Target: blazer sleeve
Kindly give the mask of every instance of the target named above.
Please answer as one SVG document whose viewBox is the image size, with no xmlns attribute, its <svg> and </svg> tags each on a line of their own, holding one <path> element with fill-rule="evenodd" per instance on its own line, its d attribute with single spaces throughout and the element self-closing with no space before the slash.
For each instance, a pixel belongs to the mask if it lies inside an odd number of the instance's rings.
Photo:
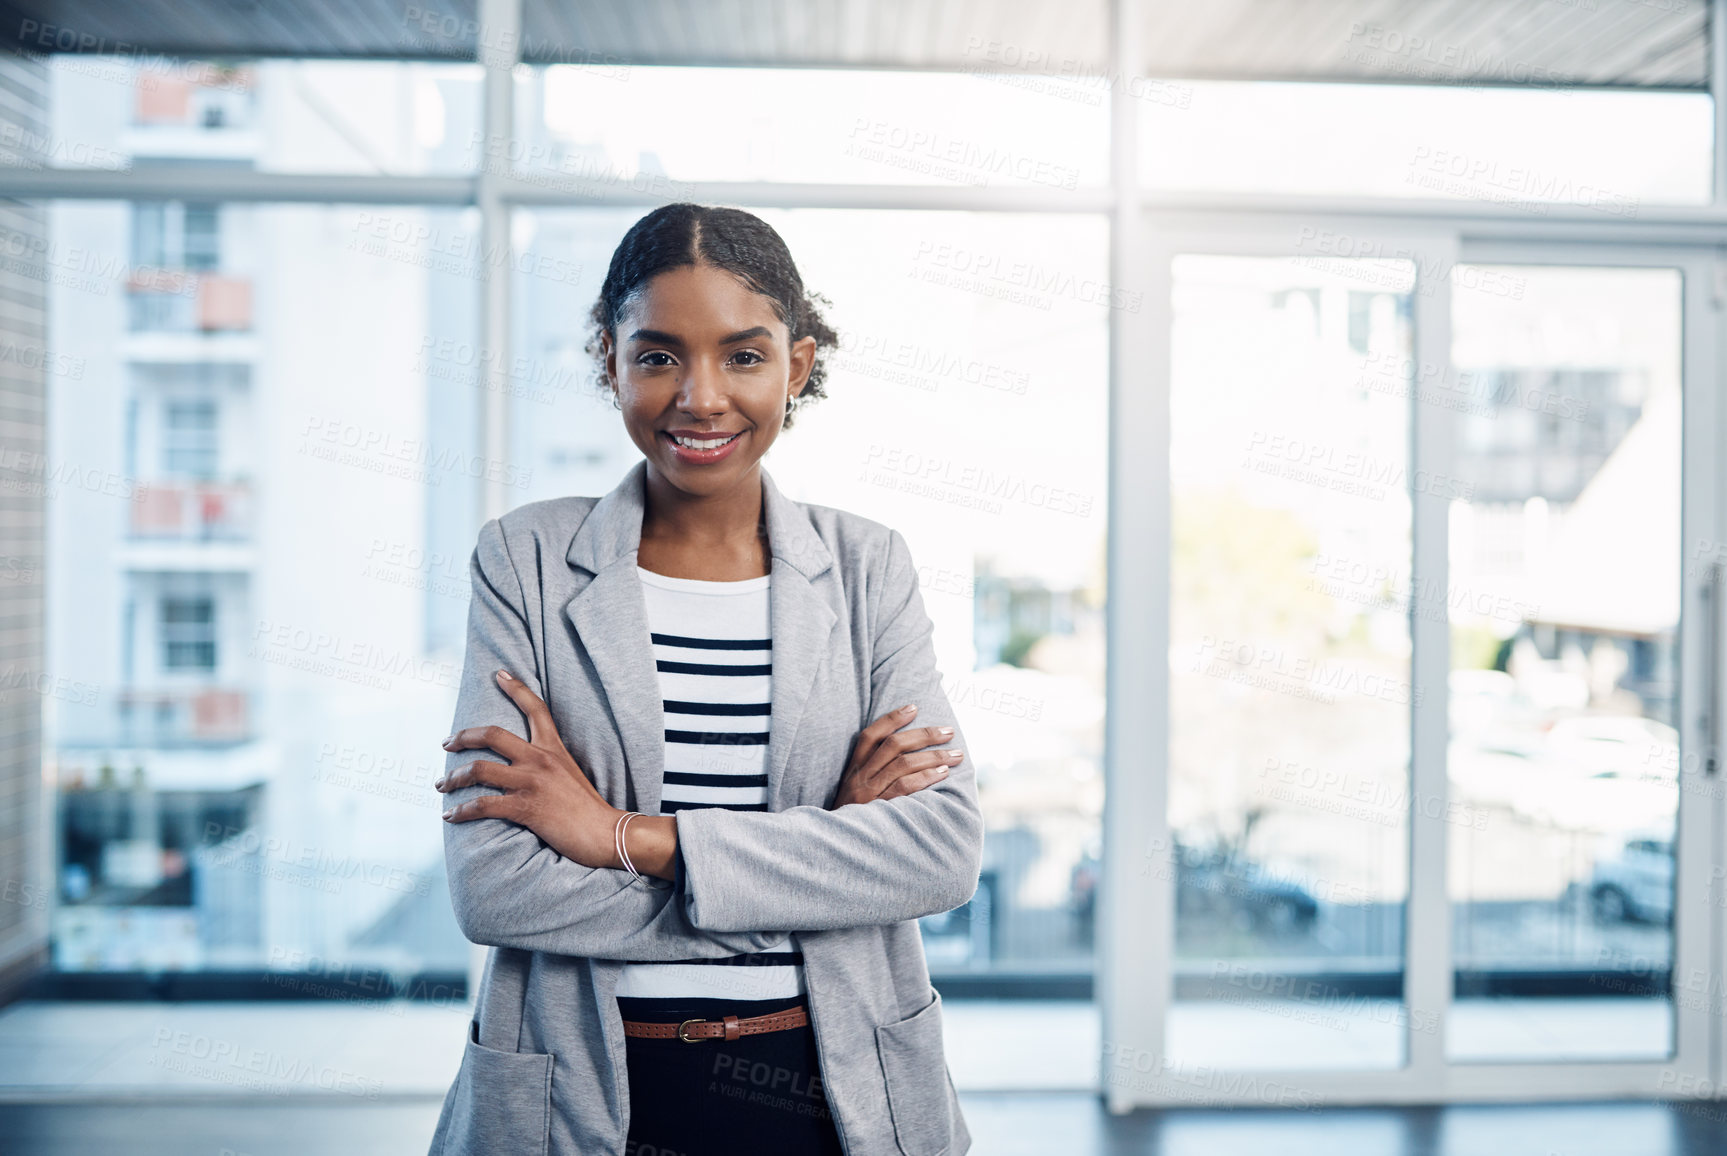
<svg viewBox="0 0 1727 1156">
<path fill-rule="evenodd" d="M 969 750 L 942 780 L 909 795 L 834 809 L 803 805 L 771 813 L 702 808 L 678 812 L 679 879 L 692 925 L 713 932 L 739 932 L 748 929 L 823 930 L 894 923 L 954 909 L 973 897 L 980 875 L 984 825 L 977 798 L 975 768 Z M 933 625 L 926 612 L 909 549 L 898 530 L 890 530 L 874 637 L 869 719 L 910 702 L 920 707 L 912 726 L 953 725 L 952 745 L 965 748 L 964 737 L 942 685 L 933 647 Z"/>
<path fill-rule="evenodd" d="M 628 961 L 659 961 L 717 957 L 778 947 L 787 937 L 753 932 L 719 933 L 697 928 L 687 919 L 680 884 L 649 877 L 637 880 L 624 870 L 587 867 L 547 846 L 531 829 L 506 819 L 484 818 L 442 825 L 450 893 L 460 930 L 472 943 Z M 465 659 L 452 729 L 493 724 L 528 738 L 527 718 L 497 684 L 494 671 L 506 668 L 544 699 L 540 667 L 530 637 L 521 582 L 509 556 L 499 521 L 493 518 L 482 527 L 470 564 L 472 586 Z M 446 774 L 479 759 L 506 761 L 493 750 L 479 749 L 447 753 Z M 474 784 L 447 793 L 448 806 L 501 789 Z"/>
</svg>

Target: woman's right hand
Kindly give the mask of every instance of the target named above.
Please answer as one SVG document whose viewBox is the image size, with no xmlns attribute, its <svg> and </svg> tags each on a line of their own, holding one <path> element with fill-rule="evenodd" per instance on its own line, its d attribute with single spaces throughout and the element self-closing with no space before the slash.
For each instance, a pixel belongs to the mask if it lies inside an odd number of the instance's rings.
<svg viewBox="0 0 1727 1156">
<path fill-rule="evenodd" d="M 949 766 L 962 761 L 962 749 L 924 749 L 953 736 L 952 727 L 923 727 L 907 730 L 896 730 L 915 715 L 915 704 L 882 716 L 861 731 L 831 810 L 850 803 L 863 803 L 911 794 L 945 778 Z"/>
</svg>

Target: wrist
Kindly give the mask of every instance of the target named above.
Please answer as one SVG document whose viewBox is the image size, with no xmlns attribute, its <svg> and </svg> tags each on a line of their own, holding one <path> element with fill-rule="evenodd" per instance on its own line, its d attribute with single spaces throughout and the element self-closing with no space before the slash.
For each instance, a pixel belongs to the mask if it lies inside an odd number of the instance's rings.
<svg viewBox="0 0 1727 1156">
<path fill-rule="evenodd" d="M 628 823 L 624 830 L 624 841 L 631 862 L 639 873 L 671 881 L 674 877 L 676 853 L 676 815 L 640 815 Z"/>
<path fill-rule="evenodd" d="M 596 832 L 603 828 L 606 848 L 606 860 L 601 866 L 619 870 L 626 870 L 624 863 L 618 853 L 618 826 L 628 811 L 604 804 L 602 809 L 595 813 Z"/>
</svg>

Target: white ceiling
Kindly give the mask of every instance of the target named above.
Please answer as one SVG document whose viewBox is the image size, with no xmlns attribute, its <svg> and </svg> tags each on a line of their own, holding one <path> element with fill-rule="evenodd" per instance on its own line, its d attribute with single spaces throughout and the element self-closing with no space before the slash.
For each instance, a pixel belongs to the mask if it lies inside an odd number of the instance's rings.
<svg viewBox="0 0 1727 1156">
<path fill-rule="evenodd" d="M 1345 80 L 1708 88 L 1708 0 L 1142 0 L 1140 73 L 1185 78 Z M 523 56 L 534 62 L 595 59 L 609 62 L 942 69 L 1009 67 L 1096 77 L 1109 68 L 1108 0 L 524 0 Z M 473 59 L 475 0 L 97 0 L 0 0 L 0 28 L 20 30 L 22 45 L 43 52 L 59 42 L 95 51 L 142 50 L 179 54 Z"/>
</svg>

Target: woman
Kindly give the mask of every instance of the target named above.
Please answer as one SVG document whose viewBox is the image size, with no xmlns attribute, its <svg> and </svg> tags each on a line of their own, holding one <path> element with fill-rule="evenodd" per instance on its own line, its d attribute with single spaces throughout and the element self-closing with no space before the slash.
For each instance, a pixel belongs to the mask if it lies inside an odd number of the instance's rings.
<svg viewBox="0 0 1727 1156">
<path fill-rule="evenodd" d="M 447 860 L 454 911 L 467 938 L 492 947 L 460 1068 L 438 1120 L 431 1153 L 518 1154 L 960 1156 L 971 1143 L 942 1054 L 941 1001 L 930 983 L 916 920 L 967 902 L 977 885 L 983 836 L 973 768 L 941 682 L 915 568 L 899 531 L 844 510 L 786 499 L 760 462 L 798 405 L 823 395 L 820 350 L 836 343 L 777 232 L 742 210 L 673 204 L 638 220 L 615 251 L 592 317 L 603 379 L 644 457 L 608 495 L 533 501 L 483 525 L 474 554 L 467 652 L 444 780 Z"/>
</svg>

